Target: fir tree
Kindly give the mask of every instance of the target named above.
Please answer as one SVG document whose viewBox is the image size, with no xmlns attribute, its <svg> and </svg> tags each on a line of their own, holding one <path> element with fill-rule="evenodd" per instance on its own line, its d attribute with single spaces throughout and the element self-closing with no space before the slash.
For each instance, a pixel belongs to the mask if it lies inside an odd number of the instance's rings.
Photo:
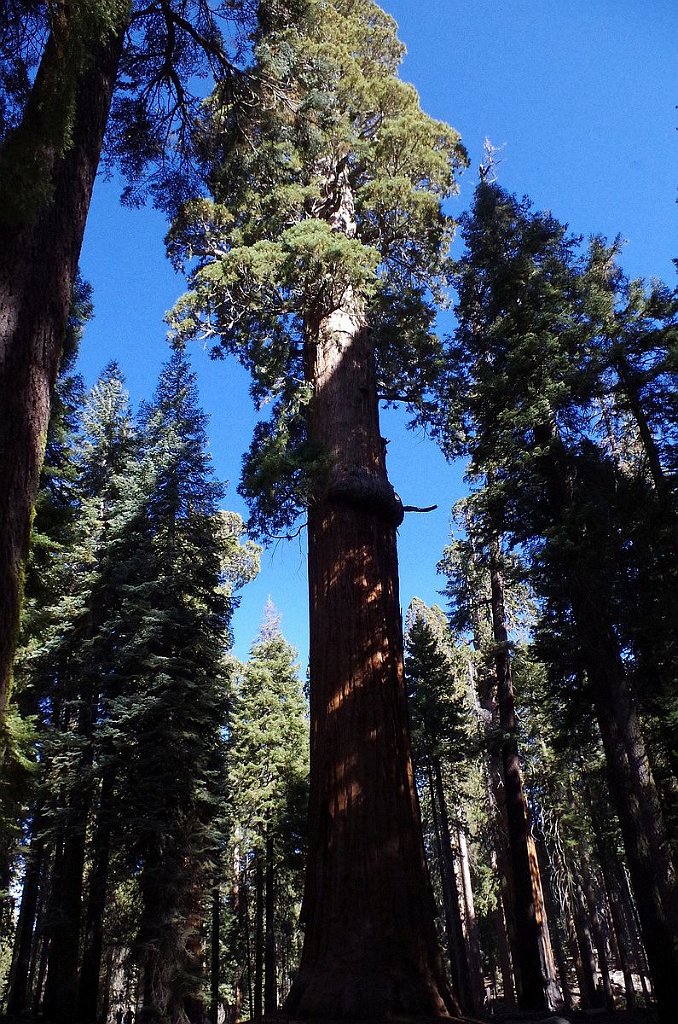
<svg viewBox="0 0 678 1024">
<path fill-rule="evenodd" d="M 256 861 L 256 884 L 265 888 L 266 921 L 255 927 L 255 940 L 260 946 L 260 961 L 264 976 L 264 997 L 262 1001 L 261 970 L 255 973 L 253 1014 L 275 1012 L 278 987 L 277 954 L 282 939 L 292 934 L 298 926 L 294 895 L 285 889 L 296 884 L 298 899 L 302 853 L 299 842 L 305 831 L 305 806 L 307 798 L 308 758 L 307 711 L 295 662 L 296 653 L 285 640 L 280 630 L 278 614 L 269 602 L 261 631 L 242 670 L 234 696 L 230 723 L 229 780 L 234 822 L 234 842 L 239 848 L 239 856 Z"/>
<path fill-rule="evenodd" d="M 460 683 L 460 653 L 453 649 L 444 615 L 439 608 L 430 609 L 415 597 L 407 616 L 405 669 L 413 734 L 413 757 L 423 788 L 428 787 L 436 849 L 441 879 L 448 952 L 455 990 L 462 1009 L 467 1013 L 481 1012 L 483 1003 L 482 973 L 476 935 L 467 945 L 465 931 L 471 937 L 476 922 L 462 920 L 456 861 L 452 836 L 452 818 L 456 829 L 461 816 L 459 812 L 469 737 L 468 728 L 469 708 L 465 705 L 463 687 Z M 452 791 L 452 807 L 448 808 L 447 787 Z M 451 776 L 451 785 L 446 787 L 444 777 Z"/>
<path fill-rule="evenodd" d="M 228 534 L 218 505 L 224 490 L 215 480 L 206 448 L 205 417 L 198 408 L 195 380 L 184 355 L 177 351 L 162 372 L 155 398 L 144 414 L 143 457 L 136 479 L 129 482 L 119 519 L 111 525 L 120 551 L 129 551 L 117 617 L 107 625 L 109 635 L 117 636 L 118 694 L 110 704 L 110 740 L 118 754 L 118 818 L 121 841 L 137 874 L 142 907 L 134 950 L 143 972 L 143 1000 L 146 1010 L 180 1023 L 196 1015 L 201 1002 L 201 930 L 220 841 L 215 829 L 223 796 L 225 780 L 223 729 L 226 723 L 227 699 L 223 657 L 229 642 L 229 624 L 234 601 L 229 578 L 229 556 L 237 542 L 237 533 Z"/>
</svg>

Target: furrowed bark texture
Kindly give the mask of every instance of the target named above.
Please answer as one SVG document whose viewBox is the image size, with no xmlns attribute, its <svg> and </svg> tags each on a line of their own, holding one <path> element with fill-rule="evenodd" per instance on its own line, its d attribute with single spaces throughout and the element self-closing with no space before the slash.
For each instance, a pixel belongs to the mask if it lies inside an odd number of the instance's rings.
<svg viewBox="0 0 678 1024">
<path fill-rule="evenodd" d="M 52 155 L 48 161 L 53 192 L 51 200 L 36 211 L 31 222 L 17 225 L 0 218 L 0 721 L 5 714 L 19 620 L 23 573 L 50 412 L 51 393 L 59 367 L 82 240 L 120 56 L 123 33 L 99 47 L 90 70 L 83 74 L 77 88 L 77 106 L 72 131 L 73 144 L 64 156 Z M 59 47 L 49 41 L 26 116 L 40 126 L 41 110 L 40 87 L 58 77 L 58 71 L 48 65 L 60 60 Z"/>
<path fill-rule="evenodd" d="M 402 631 L 398 586 L 396 532 L 403 510 L 387 480 L 383 444 L 379 431 L 373 351 L 359 303 L 349 287 L 341 308 L 307 328 L 307 372 L 315 387 L 309 418 L 309 435 L 331 453 L 335 462 L 328 483 L 309 508 L 310 666 L 311 690 L 311 767 L 308 858 L 304 902 L 305 943 L 299 972 L 284 1009 L 299 1017 L 382 1019 L 391 1014 L 445 1015 L 456 1009 L 445 979 L 434 928 L 434 906 L 425 861 L 412 764 L 403 670 Z"/>
</svg>

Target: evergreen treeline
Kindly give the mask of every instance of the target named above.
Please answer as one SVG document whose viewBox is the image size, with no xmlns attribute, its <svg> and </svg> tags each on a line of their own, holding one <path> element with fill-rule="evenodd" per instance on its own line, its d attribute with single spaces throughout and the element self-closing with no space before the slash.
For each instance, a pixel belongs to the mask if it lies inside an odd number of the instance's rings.
<svg viewBox="0 0 678 1024">
<path fill-rule="evenodd" d="M 415 91 L 396 77 L 402 51 L 392 19 L 369 0 L 175 4 L 167 1 L 143 11 L 110 2 L 89 19 L 77 3 L 49 25 L 41 5 L 7 5 L 18 49 L 2 48 L 0 66 L 11 102 L 1 106 L 0 190 L 9 191 L 28 152 L 32 169 L 0 224 L 6 243 L 0 263 L 20 326 L 7 344 L 0 434 L 15 440 L 0 501 L 11 529 L 0 530 L 3 561 L 0 707 L 8 694 L 13 648 L 14 699 L 2 723 L 0 914 L 5 1008 L 10 1019 L 37 1013 L 53 1024 L 118 1020 L 127 1008 L 156 1024 L 237 1022 L 284 1010 L 317 1019 L 585 1010 L 656 1005 L 662 1024 L 678 1020 L 678 666 L 676 655 L 678 520 L 678 292 L 624 276 L 618 241 L 574 238 L 560 222 L 501 188 L 486 165 L 461 226 L 464 254 L 450 261 L 452 222 L 442 208 L 467 157 L 455 131 L 423 114 Z M 252 371 L 254 399 L 274 402 L 245 459 L 242 491 L 252 503 L 254 536 L 289 529 L 307 516 L 312 626 L 308 713 L 294 657 L 271 605 L 244 665 L 229 654 L 237 592 L 257 572 L 258 552 L 213 475 L 194 376 L 181 349 L 164 366 L 153 399 L 134 417 L 119 367 L 111 362 L 88 396 L 73 369 L 78 337 L 91 309 L 88 287 L 76 278 L 77 251 L 118 65 L 136 102 L 114 108 L 120 150 L 136 183 L 168 125 L 162 110 L 144 106 L 163 84 L 177 100 L 179 166 L 159 182 L 175 220 L 167 240 L 172 259 L 189 267 L 189 291 L 170 316 L 179 339 L 202 333 Z M 469 493 L 453 510 L 453 537 L 440 559 L 447 609 L 413 602 L 400 628 L 395 534 L 406 510 L 387 477 L 378 401 L 402 401 L 436 436 L 447 457 L 467 460 Z M 199 109 L 152 61 L 153 43 L 190 78 L 206 56 L 223 76 Z M 218 29 L 221 14 L 249 27 L 246 76 L 235 76 Z M 435 306 L 450 284 L 456 296 L 454 333 L 444 341 L 434 333 Z M 40 444 L 51 407 L 28 562 L 23 564 Z M 34 288 L 25 257 L 51 263 Z M 68 85 L 66 118 L 54 86 Z M 136 12 L 144 21 L 138 32 L 124 32 Z M 196 172 L 211 195 L 195 197 Z M 29 84 L 40 50 L 44 67 Z"/>
<path fill-rule="evenodd" d="M 244 539 L 241 517 L 220 509 L 224 489 L 214 480 L 194 378 L 184 354 L 176 353 L 163 369 L 153 400 L 134 419 L 118 365 L 110 364 L 87 397 L 65 363 L 54 406 L 26 587 L 27 599 L 16 670 L 18 707 L 31 732 L 15 759 L 24 769 L 10 806 L 20 827 L 8 843 L 7 882 L 21 874 L 22 892 L 13 916 L 5 917 L 5 940 L 15 933 L 5 961 L 5 997 L 9 1015 L 41 1011 L 51 1021 L 93 1020 L 122 1004 L 147 1007 L 146 1019 L 199 1020 L 208 1001 L 204 963 L 209 924 L 216 930 L 211 944 L 221 983 L 212 996 L 215 1006 L 230 984 L 237 993 L 239 965 L 228 942 L 223 966 L 220 944 L 226 929 L 252 943 L 253 964 L 263 946 L 255 906 L 266 891 L 267 948 L 279 951 L 282 978 L 288 978 L 294 953 L 307 762 L 304 703 L 292 652 L 271 617 L 248 665 L 240 669 L 228 653 L 237 592 L 258 570 L 258 548 Z M 264 732 L 268 758 L 258 788 L 252 785 L 252 755 Z M 278 1001 L 276 955 L 268 953 L 265 979 Z M 255 720 L 260 733 L 247 741 L 243 723 Z M 261 978 L 250 977 L 248 994 L 261 990 Z M 262 792 L 269 792 L 270 810 L 262 816 Z M 265 885 L 251 865 L 265 865 Z"/>
</svg>

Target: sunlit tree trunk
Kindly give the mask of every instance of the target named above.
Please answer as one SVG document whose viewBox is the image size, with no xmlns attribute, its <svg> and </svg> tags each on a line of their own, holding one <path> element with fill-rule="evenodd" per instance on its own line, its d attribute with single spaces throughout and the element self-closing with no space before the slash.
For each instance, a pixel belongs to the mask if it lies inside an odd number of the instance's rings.
<svg viewBox="0 0 678 1024">
<path fill-rule="evenodd" d="M 427 872 L 412 762 L 404 676 L 402 630 L 395 531 L 403 518 L 402 506 L 387 478 L 384 441 L 380 436 L 374 350 L 360 297 L 348 286 L 337 309 L 306 320 L 305 373 L 314 390 L 307 422 L 310 441 L 328 452 L 332 463 L 325 485 L 312 496 L 308 516 L 310 619 L 311 752 L 308 855 L 303 910 L 305 937 L 300 969 L 284 1007 L 291 1013 L 315 1017 L 380 1017 L 400 1013 L 440 1015 L 456 1008 L 445 978 L 435 932 L 433 897 Z M 355 234 L 354 202 L 346 182 L 342 184 L 331 224 L 351 236 Z"/>
</svg>

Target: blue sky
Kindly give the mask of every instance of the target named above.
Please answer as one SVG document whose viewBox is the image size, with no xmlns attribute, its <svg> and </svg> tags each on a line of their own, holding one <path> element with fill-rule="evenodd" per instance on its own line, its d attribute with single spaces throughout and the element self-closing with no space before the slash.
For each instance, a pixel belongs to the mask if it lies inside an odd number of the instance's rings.
<svg viewBox="0 0 678 1024">
<path fill-rule="evenodd" d="M 451 205 L 455 216 L 469 205 L 486 136 L 500 149 L 498 173 L 501 183 L 511 191 L 529 195 L 538 208 L 549 209 L 575 233 L 620 235 L 627 240 L 623 263 L 630 276 L 658 277 L 675 284 L 674 257 L 678 256 L 678 132 L 678 4 L 670 0 L 508 0 L 387 0 L 383 5 L 396 19 L 409 52 L 401 76 L 418 87 L 425 111 L 457 127 L 471 155 L 472 167 L 462 176 L 460 197 Z M 81 261 L 82 271 L 94 288 L 95 317 L 83 341 L 80 369 L 90 385 L 110 358 L 117 359 L 125 372 L 134 404 L 151 394 L 161 365 L 168 355 L 163 315 L 183 290 L 182 280 L 172 271 L 164 255 L 165 219 L 154 210 L 124 210 L 118 204 L 119 185 L 101 180 L 96 185 Z M 429 603 L 441 602 L 435 566 L 448 537 L 450 505 L 463 493 L 462 466 L 448 466 L 428 438 L 406 431 L 402 415 L 389 412 L 383 417 L 382 432 L 389 440 L 389 474 L 406 504 L 440 506 L 433 514 L 408 516 L 401 529 L 399 544 L 403 612 L 415 594 Z M 235 489 L 255 420 L 245 372 L 233 361 L 213 362 L 195 345 L 192 352 L 203 406 L 211 418 L 211 449 L 218 476 L 230 482 L 227 506 L 248 515 Z M 259 626 L 268 594 L 283 615 L 284 634 L 298 647 L 305 667 L 308 641 L 305 555 L 302 540 L 276 544 L 264 554 L 260 578 L 246 588 L 234 623 L 237 655 L 244 658 Z"/>
</svg>

